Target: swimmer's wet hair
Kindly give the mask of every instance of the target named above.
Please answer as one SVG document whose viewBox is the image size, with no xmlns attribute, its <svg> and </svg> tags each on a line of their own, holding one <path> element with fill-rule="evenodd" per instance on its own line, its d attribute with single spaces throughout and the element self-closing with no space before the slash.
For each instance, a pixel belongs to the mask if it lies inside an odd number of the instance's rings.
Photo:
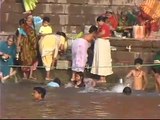
<svg viewBox="0 0 160 120">
<path fill-rule="evenodd" d="M 134 61 L 135 66 L 137 64 L 141 64 L 142 65 L 143 64 L 143 60 L 140 58 L 136 58 Z"/>
<path fill-rule="evenodd" d="M 59 86 L 63 85 L 62 84 L 60 79 L 56 77 L 53 81 L 54 82 L 55 82 L 60 85 Z"/>
<path fill-rule="evenodd" d="M 125 87 L 123 90 L 123 94 L 128 95 L 129 95 L 133 92 L 132 91 L 130 87 Z"/>
<path fill-rule="evenodd" d="M 33 90 L 37 91 L 40 95 L 41 93 L 41 97 L 44 98 L 46 94 L 46 89 L 42 87 L 34 87 Z"/>
<path fill-rule="evenodd" d="M 83 81 L 84 77 L 84 73 L 82 72 L 76 72 L 75 75 L 79 75 L 82 79 Z"/>
</svg>

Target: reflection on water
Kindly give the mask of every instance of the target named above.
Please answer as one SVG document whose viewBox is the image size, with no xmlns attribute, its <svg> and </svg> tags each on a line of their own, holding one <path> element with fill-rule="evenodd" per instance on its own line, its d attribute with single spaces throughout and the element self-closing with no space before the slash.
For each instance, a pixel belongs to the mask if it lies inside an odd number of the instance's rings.
<svg viewBox="0 0 160 120">
<path fill-rule="evenodd" d="M 96 89 L 95 92 L 79 92 L 84 90 L 83 89 L 67 88 L 47 88 L 47 94 L 45 100 L 40 102 L 34 102 L 31 94 L 34 86 L 43 86 L 45 85 L 26 83 L 14 84 L 13 83 L 7 84 L 0 84 L 1 92 L 1 107 L 0 112 L 1 118 L 62 118 L 60 119 L 67 118 L 123 118 L 160 118 L 160 94 L 156 93 L 138 92 L 140 91 L 134 92 L 129 96 L 124 95 L 120 93 L 112 93 L 105 90 Z"/>
</svg>

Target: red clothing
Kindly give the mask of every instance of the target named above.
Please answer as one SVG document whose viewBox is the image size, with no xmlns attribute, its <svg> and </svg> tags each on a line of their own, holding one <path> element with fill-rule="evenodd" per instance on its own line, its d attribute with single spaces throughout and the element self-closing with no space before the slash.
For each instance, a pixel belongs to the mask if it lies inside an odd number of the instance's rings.
<svg viewBox="0 0 160 120">
<path fill-rule="evenodd" d="M 118 25 L 118 21 L 115 16 L 112 15 L 109 19 L 108 17 L 109 21 L 114 29 L 116 29 Z"/>
<path fill-rule="evenodd" d="M 104 37 L 110 37 L 111 36 L 110 27 L 106 24 L 104 23 L 101 27 L 100 25 L 99 32 L 105 31 L 105 33 L 102 37 L 101 35 L 102 39 Z"/>
<path fill-rule="evenodd" d="M 152 22 L 151 25 L 151 31 L 157 32 L 159 29 L 159 27 L 158 22 Z"/>
</svg>

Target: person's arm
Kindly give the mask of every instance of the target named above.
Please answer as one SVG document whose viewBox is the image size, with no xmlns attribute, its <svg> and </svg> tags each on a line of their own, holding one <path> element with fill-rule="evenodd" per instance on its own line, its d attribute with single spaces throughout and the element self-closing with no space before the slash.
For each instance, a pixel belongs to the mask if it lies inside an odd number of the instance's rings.
<svg viewBox="0 0 160 120">
<path fill-rule="evenodd" d="M 104 33 L 105 35 L 105 30 L 103 29 L 102 28 L 101 32 L 98 33 L 97 36 L 99 38 L 103 37 Z"/>
<path fill-rule="evenodd" d="M 145 72 L 143 72 L 143 76 L 144 84 L 142 90 L 145 90 L 148 83 L 148 81 L 147 76 Z"/>
<path fill-rule="evenodd" d="M 4 42 L 0 42 L 0 56 L 2 56 L 2 58 L 7 59 L 5 58 L 10 58 L 10 55 L 6 54 L 3 48 L 4 44 Z"/>
<path fill-rule="evenodd" d="M 20 46 L 21 34 L 19 34 L 17 40 L 16 47 L 17 45 L 17 52 L 20 52 Z"/>
<path fill-rule="evenodd" d="M 133 70 L 131 70 L 126 76 L 126 78 L 130 78 L 132 76 L 133 72 Z"/>
<path fill-rule="evenodd" d="M 94 79 L 92 82 L 92 86 L 95 87 L 96 85 L 96 81 Z"/>
</svg>

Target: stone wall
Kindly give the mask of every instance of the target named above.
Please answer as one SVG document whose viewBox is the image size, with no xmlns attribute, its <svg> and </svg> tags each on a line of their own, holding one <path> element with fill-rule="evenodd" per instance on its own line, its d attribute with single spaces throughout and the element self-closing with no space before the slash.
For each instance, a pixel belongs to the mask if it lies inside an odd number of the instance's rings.
<svg viewBox="0 0 160 120">
<path fill-rule="evenodd" d="M 49 16 L 51 20 L 51 23 L 55 30 L 55 31 L 59 31 L 58 30 L 70 33 L 74 31 L 78 32 L 84 29 L 84 25 L 87 25 L 96 24 L 95 21 L 96 17 L 101 14 L 104 13 L 107 8 L 110 7 L 116 12 L 119 12 L 122 8 L 126 7 L 133 7 L 134 3 L 139 4 L 144 0 L 38 0 L 39 2 L 36 8 L 33 12 L 34 15 L 42 16 Z M 18 26 L 18 20 L 25 16 L 22 14 L 24 11 L 23 6 L 21 2 L 23 0 L 1 0 L 1 21 L 0 27 L 1 26 L 0 30 L 9 32 L 13 32 Z"/>
</svg>

